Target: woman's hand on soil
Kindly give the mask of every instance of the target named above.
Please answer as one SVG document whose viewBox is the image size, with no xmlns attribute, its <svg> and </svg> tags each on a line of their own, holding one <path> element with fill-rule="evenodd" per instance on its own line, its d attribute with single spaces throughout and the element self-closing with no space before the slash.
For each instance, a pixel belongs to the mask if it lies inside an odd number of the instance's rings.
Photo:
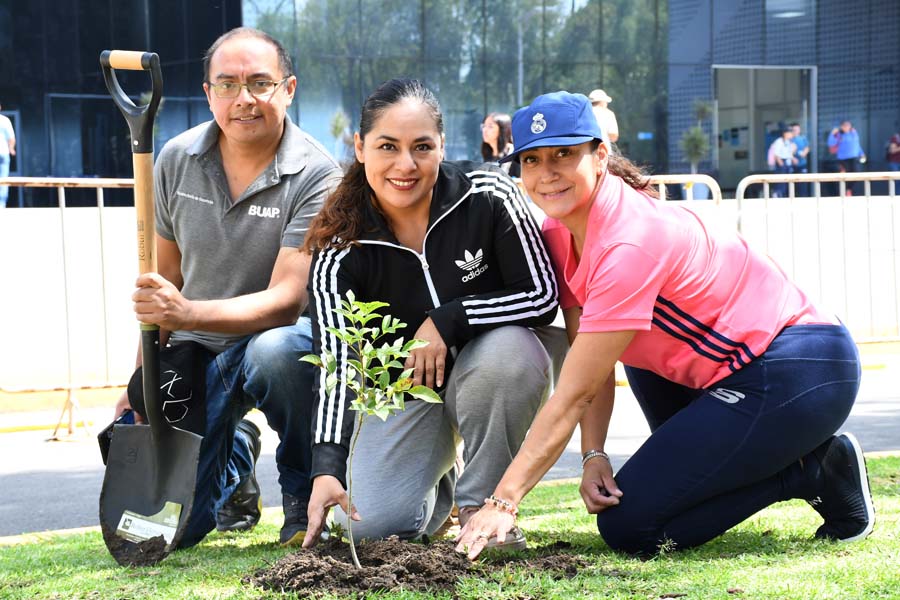
<svg viewBox="0 0 900 600">
<path fill-rule="evenodd" d="M 304 548 L 310 548 L 317 543 L 324 528 L 328 512 L 334 506 L 340 506 L 356 522 L 362 519 L 354 507 L 351 513 L 349 506 L 349 497 L 338 479 L 329 475 L 321 475 L 315 478 L 311 495 L 308 506 L 308 527 L 302 546 Z"/>
<path fill-rule="evenodd" d="M 596 514 L 619 503 L 623 493 L 618 487 L 613 476 L 611 463 L 600 456 L 589 461 L 585 464 L 580 489 L 580 493 L 589 514 Z"/>
<path fill-rule="evenodd" d="M 475 560 L 485 547 L 490 539 L 495 536 L 499 540 L 505 540 L 507 534 L 516 525 L 516 517 L 508 512 L 500 510 L 493 506 L 486 505 L 473 515 L 454 541 L 457 542 L 455 551 L 465 553 L 470 560 Z"/>
<path fill-rule="evenodd" d="M 428 342 L 427 346 L 413 350 L 405 362 L 405 368 L 414 368 L 413 377 L 415 385 L 424 385 L 432 389 L 436 389 L 444 384 L 444 376 L 447 348 L 442 337 L 429 316 L 420 326 L 413 337 Z"/>
</svg>

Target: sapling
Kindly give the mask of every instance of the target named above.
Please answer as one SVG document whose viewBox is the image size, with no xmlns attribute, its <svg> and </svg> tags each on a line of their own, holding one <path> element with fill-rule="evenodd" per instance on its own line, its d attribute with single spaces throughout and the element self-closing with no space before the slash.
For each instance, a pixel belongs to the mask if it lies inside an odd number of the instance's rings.
<svg viewBox="0 0 900 600">
<path fill-rule="evenodd" d="M 326 370 L 325 388 L 329 395 L 340 385 L 349 389 L 355 396 L 349 408 L 357 412 L 355 428 L 349 449 L 347 482 L 348 504 L 352 513 L 352 467 L 354 452 L 364 420 L 368 416 L 375 416 L 384 421 L 392 414 L 405 410 L 406 396 L 432 403 L 441 403 L 441 398 L 431 389 L 422 385 L 413 386 L 412 369 L 404 369 L 396 379 L 392 379 L 390 370 L 403 369 L 405 360 L 413 350 L 426 346 L 428 342 L 417 339 L 405 341 L 401 337 L 392 343 L 384 342 L 379 348 L 375 345 L 381 338 L 405 328 L 406 324 L 388 314 L 380 315 L 377 311 L 390 305 L 381 301 L 363 302 L 357 301 L 352 290 L 347 292 L 347 300 L 341 300 L 341 306 L 332 309 L 339 317 L 340 327 L 326 327 L 325 330 L 336 336 L 350 351 L 351 357 L 347 359 L 342 374 L 338 374 L 337 356 L 325 350 L 320 357 L 312 353 L 299 359 Z M 353 562 L 356 568 L 360 568 L 352 533 L 352 520 L 348 513 L 347 532 Z M 376 321 L 375 326 L 368 326 L 371 321 Z"/>
</svg>

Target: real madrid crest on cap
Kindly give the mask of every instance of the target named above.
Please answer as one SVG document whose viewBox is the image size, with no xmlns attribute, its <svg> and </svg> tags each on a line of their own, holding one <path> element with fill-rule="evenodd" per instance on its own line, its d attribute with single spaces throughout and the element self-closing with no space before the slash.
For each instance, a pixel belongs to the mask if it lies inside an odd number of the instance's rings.
<svg viewBox="0 0 900 600">
<path fill-rule="evenodd" d="M 532 133 L 537 134 L 542 132 L 547 128 L 547 124 L 542 113 L 536 113 L 532 118 L 532 122 L 530 128 Z"/>
</svg>

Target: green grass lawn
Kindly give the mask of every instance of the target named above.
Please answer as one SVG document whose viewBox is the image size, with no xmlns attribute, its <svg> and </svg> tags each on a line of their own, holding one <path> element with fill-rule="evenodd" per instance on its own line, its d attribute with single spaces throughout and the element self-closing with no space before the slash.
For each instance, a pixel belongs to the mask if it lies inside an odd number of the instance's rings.
<svg viewBox="0 0 900 600">
<path fill-rule="evenodd" d="M 569 551 L 588 560 L 589 566 L 570 579 L 555 580 L 545 574 L 519 571 L 513 565 L 486 580 L 466 579 L 458 584 L 455 597 L 467 599 L 646 598 L 844 599 L 900 597 L 900 456 L 868 459 L 877 513 L 876 531 L 865 541 L 851 545 L 811 540 L 820 519 L 804 502 L 794 501 L 773 506 L 699 549 L 664 554 L 649 560 L 632 559 L 609 551 L 596 532 L 594 520 L 585 514 L 575 484 L 542 484 L 523 502 L 521 523 L 533 548 L 564 540 L 573 543 Z M 288 552 L 274 544 L 280 522 L 280 511 L 267 511 L 260 526 L 249 534 L 212 534 L 196 548 L 175 553 L 153 568 L 122 568 L 113 563 L 98 532 L 55 537 L 30 543 L 0 547 L 0 599 L 61 598 L 289 598 L 251 588 L 240 582 L 243 576 L 269 564 Z M 369 596 L 388 599 L 451 598 L 446 594 L 442 596 L 396 592 Z"/>
</svg>

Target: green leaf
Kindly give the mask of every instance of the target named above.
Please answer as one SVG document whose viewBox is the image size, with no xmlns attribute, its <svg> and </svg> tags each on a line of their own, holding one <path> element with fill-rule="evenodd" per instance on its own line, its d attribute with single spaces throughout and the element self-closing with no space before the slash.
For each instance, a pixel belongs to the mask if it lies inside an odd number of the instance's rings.
<svg viewBox="0 0 900 600">
<path fill-rule="evenodd" d="M 430 403 L 442 403 L 442 400 L 436 392 L 427 386 L 419 385 L 411 388 L 406 392 L 417 399 Z"/>
<path fill-rule="evenodd" d="M 326 327 L 325 329 L 334 335 L 345 344 L 352 345 L 357 341 L 351 336 L 344 331 L 338 328 Z"/>
<path fill-rule="evenodd" d="M 325 385 L 327 394 L 331 394 L 334 390 L 338 383 L 338 379 L 335 374 L 331 374 L 326 377 Z"/>
<path fill-rule="evenodd" d="M 327 372 L 331 374 L 336 373 L 337 363 L 337 359 L 332 353 L 326 352 L 324 356 L 325 362 L 325 367 Z"/>
<path fill-rule="evenodd" d="M 298 361 L 309 363 L 321 368 L 324 366 L 323 362 L 319 356 L 314 354 L 308 354 L 301 357 Z"/>
<path fill-rule="evenodd" d="M 429 342 L 419 339 L 411 339 L 402 346 L 402 351 L 406 352 L 427 346 Z"/>
<path fill-rule="evenodd" d="M 379 301 L 369 301 L 371 302 L 359 303 L 358 305 L 362 311 L 364 311 L 366 314 L 371 313 L 385 307 L 389 307 L 391 305 L 385 302 Z"/>
</svg>

